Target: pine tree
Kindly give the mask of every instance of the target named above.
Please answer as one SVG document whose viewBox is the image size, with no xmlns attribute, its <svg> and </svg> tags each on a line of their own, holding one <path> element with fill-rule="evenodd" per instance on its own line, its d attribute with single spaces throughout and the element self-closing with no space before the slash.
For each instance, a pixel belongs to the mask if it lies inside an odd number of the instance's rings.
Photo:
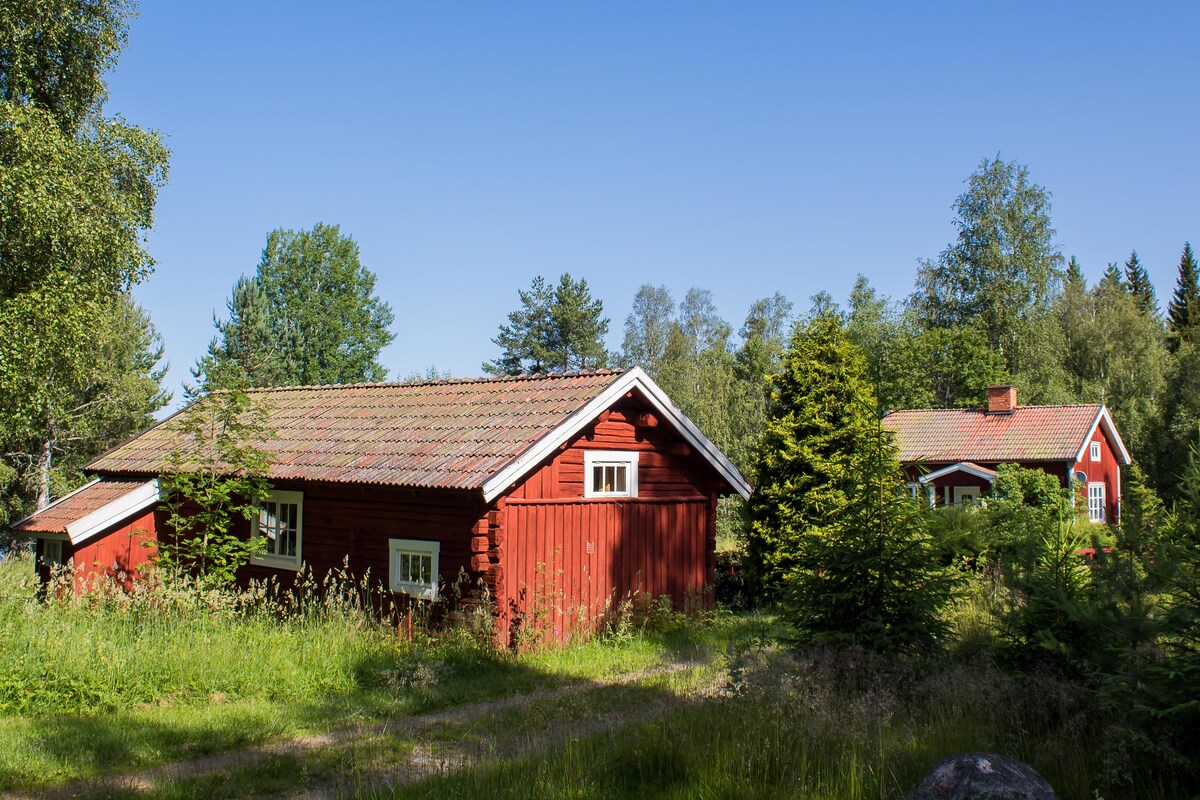
<svg viewBox="0 0 1200 800">
<path fill-rule="evenodd" d="M 228 320 L 222 321 L 214 316 L 214 324 L 219 334 L 210 344 L 207 353 L 192 370 L 193 375 L 203 386 L 218 363 L 227 366 L 241 374 L 246 385 L 263 387 L 284 384 L 295 367 L 283 362 L 293 348 L 283 346 L 271 324 L 271 309 L 261 282 L 251 277 L 243 276 L 236 282 L 231 296 L 227 302 Z"/>
<path fill-rule="evenodd" d="M 1158 320 L 1160 312 L 1155 292 L 1147 271 L 1142 265 L 1136 251 L 1133 250 L 1124 267 L 1125 284 L 1128 291 L 1137 302 L 1140 311 L 1146 316 Z"/>
<path fill-rule="evenodd" d="M 1176 352 L 1182 343 L 1196 340 L 1195 330 L 1200 326 L 1200 272 L 1190 242 L 1186 244 L 1180 260 L 1178 276 L 1174 294 L 1168 306 L 1167 318 L 1168 330 L 1168 342 L 1172 352 Z"/>
<path fill-rule="evenodd" d="M 502 325 L 494 342 L 504 350 L 498 358 L 482 365 L 485 371 L 495 375 L 569 371 L 603 368 L 607 362 L 607 352 L 603 341 L 609 325 L 600 300 L 592 298 L 586 280 L 574 280 L 569 273 L 563 273 L 556 288 L 549 287 L 542 276 L 535 277 L 529 291 L 518 291 L 520 307 L 508 315 L 508 325 Z"/>
</svg>

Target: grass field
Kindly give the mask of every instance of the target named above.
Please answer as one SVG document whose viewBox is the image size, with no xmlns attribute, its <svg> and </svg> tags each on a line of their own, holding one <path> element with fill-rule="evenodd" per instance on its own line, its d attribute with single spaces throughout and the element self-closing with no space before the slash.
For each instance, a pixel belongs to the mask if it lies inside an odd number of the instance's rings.
<svg viewBox="0 0 1200 800">
<path fill-rule="evenodd" d="M 132 797 L 465 797 L 678 798 L 769 797 L 900 798 L 938 761 L 950 753 L 988 749 L 1030 762 L 1066 798 L 1171 797 L 1168 787 L 1129 785 L 1118 760 L 1102 756 L 1103 725 L 1082 689 L 1052 675 L 1009 675 L 983 656 L 884 660 L 866 653 L 786 647 L 786 631 L 765 615 L 721 615 L 698 624 L 667 613 L 573 647 L 516 654 L 496 651 L 464 628 L 407 641 L 363 612 L 349 591 L 282 613 L 261 598 L 96 597 L 80 602 L 39 602 L 27 558 L 0 562 L 0 790 L 13 796 Z"/>
</svg>

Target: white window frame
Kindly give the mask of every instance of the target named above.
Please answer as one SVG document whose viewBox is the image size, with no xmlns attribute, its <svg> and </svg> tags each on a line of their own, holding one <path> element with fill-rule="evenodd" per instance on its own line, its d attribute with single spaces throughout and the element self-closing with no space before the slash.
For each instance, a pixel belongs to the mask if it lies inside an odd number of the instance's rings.
<svg viewBox="0 0 1200 800">
<path fill-rule="evenodd" d="M 1087 487 L 1087 504 L 1088 518 L 1089 522 L 1102 523 L 1106 522 L 1106 515 L 1107 511 L 1106 504 L 1106 484 L 1102 482 L 1088 482 Z"/>
<path fill-rule="evenodd" d="M 584 452 L 584 498 L 638 497 L 638 473 L 639 451 L 589 450 Z M 596 466 L 624 466 L 626 470 L 626 491 L 610 491 L 596 490 L 593 485 L 593 471 Z"/>
<path fill-rule="evenodd" d="M 251 559 L 251 563 L 262 566 L 298 571 L 302 563 L 303 529 L 303 491 L 294 491 L 272 490 L 266 498 L 266 502 L 296 505 L 296 552 L 294 556 L 283 556 L 262 551 L 254 554 Z M 263 510 L 260 505 L 252 521 L 252 536 L 256 538 L 263 535 L 260 529 Z"/>
<path fill-rule="evenodd" d="M 64 555 L 64 540 L 55 538 L 42 538 L 42 555 L 40 559 L 43 566 L 53 568 L 58 566 L 62 566 L 65 562 Z"/>
<path fill-rule="evenodd" d="M 1090 460 L 1093 462 L 1097 462 L 1101 461 L 1101 446 L 1099 442 L 1091 442 L 1090 447 Z"/>
<path fill-rule="evenodd" d="M 389 539 L 389 587 L 392 592 L 407 594 L 420 599 L 437 600 L 440 580 L 439 565 L 440 542 L 431 540 Z M 425 557 L 431 558 L 431 584 L 421 582 L 400 580 L 400 565 L 402 555 Z"/>
</svg>

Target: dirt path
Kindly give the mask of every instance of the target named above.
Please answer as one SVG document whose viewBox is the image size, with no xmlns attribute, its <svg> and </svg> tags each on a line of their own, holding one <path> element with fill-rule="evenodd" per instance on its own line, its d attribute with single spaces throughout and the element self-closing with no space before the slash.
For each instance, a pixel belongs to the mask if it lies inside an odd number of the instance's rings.
<svg viewBox="0 0 1200 800">
<path fill-rule="evenodd" d="M 534 736 L 528 736 L 515 743 L 484 734 L 472 747 L 423 740 L 420 736 L 446 726 L 466 725 L 508 710 L 524 708 L 545 701 L 564 701 L 587 692 L 608 687 L 630 686 L 665 676 L 679 674 L 704 664 L 684 661 L 609 679 L 573 683 L 559 688 L 464 705 L 434 713 L 401 718 L 382 723 L 296 738 L 283 742 L 167 764 L 150 769 L 40 790 L 35 793 L 1 793 L 0 800 L 21 800 L 93 797 L 116 793 L 150 794 L 174 782 L 242 769 L 283 756 L 302 756 L 326 749 L 334 749 L 384 737 L 413 737 L 416 741 L 410 753 L 388 763 L 373 764 L 359 774 L 353 789 L 342 782 L 318 782 L 293 796 L 299 800 L 316 800 L 343 796 L 349 791 L 380 791 L 492 759 L 514 757 L 563 740 L 567 736 L 590 736 L 653 718 L 686 698 L 666 697 L 634 708 L 620 707 L 586 717 L 558 719 Z M 703 689 L 712 689 L 724 679 L 719 678 Z"/>
</svg>

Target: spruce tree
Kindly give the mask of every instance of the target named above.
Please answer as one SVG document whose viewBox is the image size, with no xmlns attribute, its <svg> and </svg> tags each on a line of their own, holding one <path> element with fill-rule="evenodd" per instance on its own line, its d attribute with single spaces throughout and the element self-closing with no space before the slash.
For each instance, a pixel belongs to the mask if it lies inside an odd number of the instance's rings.
<svg viewBox="0 0 1200 800">
<path fill-rule="evenodd" d="M 1158 319 L 1160 312 L 1155 292 L 1147 271 L 1142 265 L 1136 251 L 1132 250 L 1124 268 L 1125 283 L 1128 291 L 1137 302 L 1140 311 L 1149 318 Z"/>
<path fill-rule="evenodd" d="M 1172 352 L 1176 352 L 1182 343 L 1196 340 L 1195 330 L 1200 323 L 1200 272 L 1190 242 L 1186 244 L 1180 260 L 1178 276 L 1174 294 L 1168 306 L 1167 316 L 1168 332 L 1168 343 Z"/>
<path fill-rule="evenodd" d="M 923 505 L 905 496 L 894 444 L 877 417 L 875 396 L 865 378 L 866 362 L 862 352 L 850 342 L 839 315 L 828 310 L 797 327 L 779 373 L 773 377 L 767 423 L 757 451 L 756 491 L 751 500 L 748 561 L 757 570 L 753 577 L 760 592 L 776 601 L 805 638 L 844 641 L 881 649 L 901 649 L 929 644 L 943 631 L 938 616 L 950 598 L 955 580 L 940 564 L 927 531 L 927 519 Z"/>
<path fill-rule="evenodd" d="M 1127 287 L 1121 269 L 1116 262 L 1109 262 L 1098 285 L 1106 287 L 1111 290 L 1116 290 L 1127 291 Z"/>
</svg>

